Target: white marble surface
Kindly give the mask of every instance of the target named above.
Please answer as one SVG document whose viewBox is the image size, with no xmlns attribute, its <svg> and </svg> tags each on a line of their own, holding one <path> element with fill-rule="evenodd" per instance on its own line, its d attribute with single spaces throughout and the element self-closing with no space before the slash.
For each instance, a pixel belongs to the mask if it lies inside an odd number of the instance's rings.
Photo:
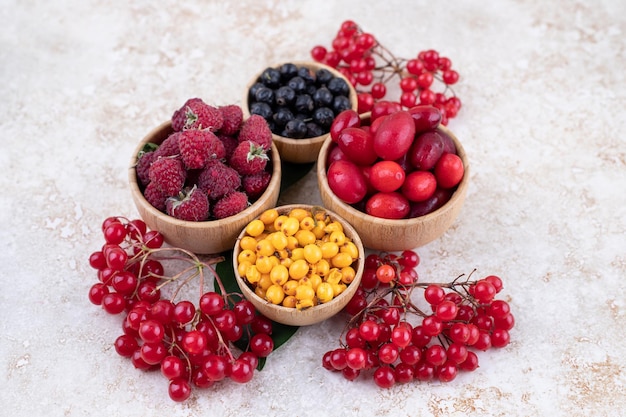
<svg viewBox="0 0 626 417">
<path fill-rule="evenodd" d="M 354 415 L 361 416 L 616 416 L 626 414 L 626 346 L 623 339 L 626 314 L 626 150 L 624 105 L 626 101 L 626 4 L 622 1 L 406 1 L 222 1 L 68 0 L 61 2 L 2 0 L 0 6 L 0 129 L 3 138 L 0 156 L 0 282 L 0 414 L 8 416 L 165 415 L 288 416 Z M 308 50 L 317 43 L 328 45 L 342 20 L 352 18 L 401 56 L 410 56 L 422 49 L 435 48 L 451 58 L 463 78 L 456 89 L 465 106 L 449 126 L 463 142 L 472 164 L 471 186 L 461 215 L 446 235 L 421 249 L 420 276 L 443 281 L 476 268 L 480 274 L 499 274 L 505 281 L 504 293 L 517 317 L 509 347 L 480 355 L 482 367 L 447 384 L 415 383 L 381 391 L 370 382 L 350 383 L 320 368 L 321 354 L 336 345 L 341 322 L 331 321 L 304 329 L 269 358 L 266 368 L 247 385 L 224 384 L 215 389 L 195 392 L 189 402 L 177 405 L 167 397 L 165 380 L 159 374 L 143 374 L 115 354 L 111 344 L 120 331 L 119 320 L 88 303 L 87 291 L 95 278 L 86 258 L 101 245 L 100 222 L 109 215 L 137 216 L 125 178 L 130 157 L 138 140 L 188 98 L 196 95 L 216 104 L 240 103 L 246 83 L 253 73 L 275 62 L 308 58 Z M 282 201 L 319 201 L 314 178 L 309 176 Z"/>
</svg>

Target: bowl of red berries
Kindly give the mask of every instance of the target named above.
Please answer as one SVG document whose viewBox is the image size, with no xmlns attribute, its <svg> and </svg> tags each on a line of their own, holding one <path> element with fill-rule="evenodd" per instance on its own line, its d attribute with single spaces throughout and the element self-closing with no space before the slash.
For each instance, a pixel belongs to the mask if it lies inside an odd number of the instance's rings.
<svg viewBox="0 0 626 417">
<path fill-rule="evenodd" d="M 273 133 L 273 140 L 277 147 L 283 161 L 294 163 L 310 163 L 316 161 L 321 147 L 333 121 L 338 114 L 347 109 L 356 110 L 358 105 L 356 91 L 347 78 L 339 71 L 329 66 L 314 62 L 287 62 L 265 68 L 262 72 L 254 76 L 248 85 L 244 96 L 242 106 L 245 118 L 258 117 L 265 119 Z"/>
<path fill-rule="evenodd" d="M 336 214 L 325 208 L 300 204 L 292 204 L 266 210 L 245 226 L 238 237 L 233 253 L 233 266 L 236 280 L 245 298 L 249 300 L 261 314 L 274 321 L 288 325 L 301 326 L 314 324 L 327 319 L 340 312 L 348 303 L 357 291 L 363 274 L 365 259 L 364 248 L 357 232 L 350 224 Z"/>
<path fill-rule="evenodd" d="M 191 98 L 175 111 L 171 119 L 156 127 L 143 138 L 134 151 L 128 173 L 132 196 L 141 217 L 151 229 L 160 231 L 168 244 L 200 254 L 215 254 L 232 249 L 239 233 L 245 225 L 265 210 L 276 205 L 280 191 L 281 171 L 280 155 L 272 140 L 271 130 L 264 120 L 243 120 L 243 111 L 239 105 L 212 106 L 199 98 Z"/>
<path fill-rule="evenodd" d="M 441 115 L 437 108 L 423 104 L 404 110 L 394 103 L 386 102 L 375 106 L 371 113 L 360 115 L 353 111 L 345 111 L 337 117 L 321 149 L 317 164 L 317 175 L 320 194 L 325 207 L 341 216 L 354 226 L 367 248 L 385 251 L 405 250 L 422 246 L 440 237 L 453 223 L 460 213 L 467 191 L 469 180 L 469 165 L 467 156 L 461 143 L 451 131 L 441 124 Z"/>
</svg>

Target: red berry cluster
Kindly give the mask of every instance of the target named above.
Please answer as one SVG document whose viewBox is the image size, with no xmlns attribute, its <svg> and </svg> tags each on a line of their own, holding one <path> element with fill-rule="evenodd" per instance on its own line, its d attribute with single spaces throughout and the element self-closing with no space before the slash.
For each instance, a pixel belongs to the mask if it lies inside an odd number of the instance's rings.
<svg viewBox="0 0 626 417">
<path fill-rule="evenodd" d="M 506 346 L 510 340 L 509 331 L 513 328 L 515 320 L 506 301 L 494 299 L 502 288 L 502 279 L 493 275 L 477 280 L 458 278 L 447 284 L 420 283 L 415 268 L 419 263 L 419 256 L 413 251 L 407 250 L 400 255 L 388 254 L 371 254 L 366 259 L 366 265 L 359 290 L 344 310 L 351 316 L 339 348 L 326 352 L 322 360 L 323 366 L 330 371 L 339 372 L 348 380 L 356 380 L 361 374 L 371 377 L 378 386 L 388 388 L 397 383 L 437 380 L 444 382 L 452 381 L 459 371 L 473 371 L 479 366 L 476 351 L 485 351 L 492 347 L 499 348 Z M 417 289 L 423 290 L 421 297 L 428 307 L 421 309 L 412 297 Z"/>
<path fill-rule="evenodd" d="M 436 107 L 428 105 L 418 105 L 403 111 L 398 104 L 378 102 L 373 107 L 370 118 L 363 119 L 353 110 L 346 110 L 337 116 L 330 128 L 331 142 L 326 160 L 328 185 L 332 191 L 339 199 L 372 216 L 391 219 L 415 218 L 437 210 L 449 200 L 465 175 L 465 167 L 453 138 L 442 129 L 438 129 L 442 119 L 441 113 Z"/>
<path fill-rule="evenodd" d="M 271 166 L 269 154 L 272 142 L 272 133 L 267 123 L 262 117 L 254 115 L 244 121 L 242 109 L 236 105 L 213 107 L 197 97 L 186 101 L 182 107 L 175 111 L 171 119 L 173 130 L 161 144 L 149 143 L 139 153 L 136 166 L 137 178 L 146 200 L 156 208 L 177 219 L 188 221 L 201 221 L 225 218 L 241 212 L 262 195 L 271 181 Z"/>
<path fill-rule="evenodd" d="M 400 89 L 400 96 L 395 101 L 408 108 L 420 104 L 433 105 L 440 109 L 443 115 L 442 124 L 447 125 L 448 120 L 456 116 L 461 107 L 461 102 L 450 87 L 459 80 L 459 73 L 453 69 L 451 60 L 433 49 L 420 51 L 416 57 L 409 59 L 397 58 L 371 34 L 363 31 L 355 22 L 348 20 L 342 23 L 333 41 L 331 50 L 319 45 L 312 48 L 311 55 L 313 59 L 337 69 L 343 73 L 357 90 L 359 114 L 370 111 L 375 103 L 385 99 L 388 91 L 387 87 L 393 80 L 397 81 Z"/>
<path fill-rule="evenodd" d="M 159 370 L 169 382 L 168 394 L 173 401 L 184 401 L 191 395 L 192 387 L 207 388 L 227 378 L 239 383 L 251 381 L 260 359 L 266 357 L 273 351 L 272 322 L 257 313 L 253 305 L 238 294 L 227 294 L 212 265 L 222 260 L 218 257 L 202 261 L 192 253 L 182 249 L 163 247 L 163 237 L 159 232 L 148 230 L 143 220 L 128 220 L 122 217 L 110 217 L 103 222 L 102 227 L 105 243 L 100 250 L 93 252 L 89 258 L 89 263 L 97 272 L 98 281 L 89 290 L 89 301 L 100 306 L 109 314 L 122 315 L 122 334 L 113 342 L 118 355 L 129 358 L 134 367 L 141 370 Z M 198 280 L 201 294 L 196 303 L 180 296 L 182 289 L 193 280 Z M 202 289 L 206 273 L 212 275 L 221 289 L 221 294 Z M 164 261 L 187 265 L 174 275 L 165 274 Z M 235 349 L 235 343 L 240 346 L 243 341 L 245 349 Z M 172 290 L 167 295 L 165 288 Z"/>
</svg>

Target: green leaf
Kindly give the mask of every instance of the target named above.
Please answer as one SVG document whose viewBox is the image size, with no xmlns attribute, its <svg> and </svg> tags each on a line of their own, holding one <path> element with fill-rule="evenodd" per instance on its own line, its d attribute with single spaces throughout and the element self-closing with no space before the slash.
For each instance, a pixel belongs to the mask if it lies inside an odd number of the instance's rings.
<svg viewBox="0 0 626 417">
<path fill-rule="evenodd" d="M 224 260 L 216 265 L 215 268 L 225 290 L 229 294 L 239 294 L 241 291 L 235 279 L 233 264 L 233 250 L 222 253 Z M 297 164 L 284 161 L 281 161 L 282 174 L 280 191 L 283 192 L 308 174 L 315 165 L 315 163 Z M 271 336 L 274 342 L 274 350 L 276 350 L 290 339 L 295 334 L 299 327 L 286 325 L 272 321 L 272 332 Z M 241 350 L 246 350 L 249 340 L 246 334 L 234 344 Z M 258 370 L 262 369 L 266 362 L 266 358 L 259 358 Z M 219 286 L 214 280 L 214 287 L 216 292 L 221 293 Z"/>
<path fill-rule="evenodd" d="M 240 289 L 235 279 L 233 265 L 233 251 L 228 251 L 222 254 L 225 260 L 216 265 L 215 268 L 225 290 L 228 294 L 241 293 Z M 299 327 L 286 325 L 272 321 L 272 332 L 271 336 L 274 342 L 274 350 L 276 350 L 291 338 L 295 334 Z M 243 351 L 247 349 L 249 338 L 244 332 L 244 336 L 235 343 L 235 346 Z M 259 358 L 258 370 L 263 369 L 267 358 Z M 216 292 L 221 293 L 219 286 L 214 279 L 214 288 Z"/>
</svg>

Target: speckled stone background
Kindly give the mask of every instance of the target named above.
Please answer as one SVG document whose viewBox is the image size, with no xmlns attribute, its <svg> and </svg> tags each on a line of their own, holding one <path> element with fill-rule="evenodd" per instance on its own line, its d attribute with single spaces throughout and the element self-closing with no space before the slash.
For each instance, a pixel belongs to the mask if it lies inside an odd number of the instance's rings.
<svg viewBox="0 0 626 417">
<path fill-rule="evenodd" d="M 626 4 L 622 1 L 398 1 L 226 1 L 68 0 L 62 2 L 0 0 L 0 190 L 0 414 L 8 416 L 301 416 L 345 415 L 366 416 L 618 416 L 626 414 L 626 352 L 624 330 L 626 315 L 626 122 Z M 472 164 L 471 185 L 461 216 L 443 237 L 418 250 L 423 260 L 417 271 L 423 279 L 445 281 L 476 268 L 479 275 L 498 274 L 505 280 L 504 298 L 509 301 L 518 320 L 509 347 L 480 354 L 481 367 L 448 383 L 415 383 L 381 391 L 371 381 L 349 382 L 320 368 L 322 353 L 335 346 L 343 323 L 336 319 L 300 330 L 293 339 L 270 356 L 266 368 L 247 385 L 222 384 L 215 389 L 196 391 L 188 402 L 178 405 L 167 398 L 166 381 L 159 375 L 141 373 L 113 352 L 112 343 L 120 332 L 120 321 L 87 302 L 87 290 L 96 278 L 86 258 L 101 246 L 100 222 L 109 215 L 136 216 L 126 179 L 131 154 L 140 138 L 165 119 L 188 98 L 198 96 L 214 104 L 240 103 L 251 75 L 280 60 L 305 60 L 314 44 L 329 45 L 342 20 L 353 19 L 400 56 L 409 57 L 432 47 L 451 58 L 462 78 L 455 90 L 465 106 L 449 126 L 463 142 Z M 313 174 L 281 197 L 281 202 L 320 202 Z"/>
</svg>

